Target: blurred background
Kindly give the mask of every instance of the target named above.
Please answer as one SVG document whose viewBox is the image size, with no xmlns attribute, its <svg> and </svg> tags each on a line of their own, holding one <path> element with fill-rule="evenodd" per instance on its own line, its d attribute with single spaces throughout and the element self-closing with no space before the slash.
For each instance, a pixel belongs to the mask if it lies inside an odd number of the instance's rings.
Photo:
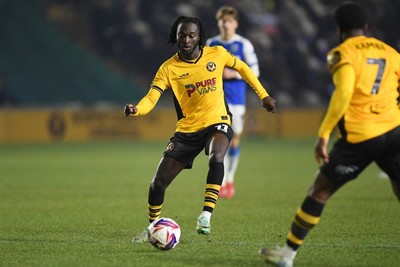
<svg viewBox="0 0 400 267">
<path fill-rule="evenodd" d="M 176 118 L 171 97 L 164 94 L 157 107 L 147 119 L 139 118 L 135 123 L 121 116 L 124 103 L 138 101 L 146 93 L 159 66 L 177 50 L 167 44 L 170 27 L 177 16 L 182 15 L 200 17 L 205 25 L 206 38 L 219 34 L 214 14 L 221 5 L 231 5 L 237 8 L 240 14 L 240 23 L 238 32 L 252 41 L 259 59 L 261 74 L 260 79 L 270 93 L 278 102 L 278 114 L 274 117 L 267 115 L 260 109 L 258 100 L 252 90 L 248 90 L 247 134 L 271 136 L 302 135 L 314 135 L 333 89 L 330 76 L 325 65 L 325 54 L 338 43 L 333 15 L 334 8 L 343 1 L 339 0 L 215 0 L 187 0 L 183 1 L 147 0 L 0 0 L 0 142 L 72 140 L 151 138 L 170 136 L 174 130 Z M 400 21 L 397 17 L 400 1 L 365 0 L 360 2 L 369 10 L 370 34 L 400 50 Z M 147 127 L 162 129 L 158 134 L 142 129 Z"/>
</svg>

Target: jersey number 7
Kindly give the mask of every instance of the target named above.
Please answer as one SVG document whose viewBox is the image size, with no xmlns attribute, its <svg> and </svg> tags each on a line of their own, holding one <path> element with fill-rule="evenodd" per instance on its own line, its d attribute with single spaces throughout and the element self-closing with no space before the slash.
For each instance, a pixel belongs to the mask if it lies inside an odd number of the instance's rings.
<svg viewBox="0 0 400 267">
<path fill-rule="evenodd" d="M 386 60 L 384 59 L 371 58 L 367 58 L 367 64 L 374 64 L 378 65 L 378 71 L 374 83 L 373 87 L 371 91 L 371 94 L 377 94 L 379 90 L 382 78 L 386 64 Z"/>
</svg>

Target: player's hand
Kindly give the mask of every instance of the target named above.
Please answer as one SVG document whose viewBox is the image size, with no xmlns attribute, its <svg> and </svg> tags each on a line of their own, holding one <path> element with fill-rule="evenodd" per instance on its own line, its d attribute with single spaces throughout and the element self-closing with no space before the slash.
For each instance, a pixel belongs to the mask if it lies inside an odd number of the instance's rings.
<svg viewBox="0 0 400 267">
<path fill-rule="evenodd" d="M 126 104 L 124 108 L 124 115 L 126 116 L 130 116 L 132 114 L 136 114 L 138 111 L 135 105 L 131 104 Z"/>
<path fill-rule="evenodd" d="M 263 107 L 269 112 L 275 113 L 276 100 L 270 96 L 268 96 L 263 99 L 262 98 Z"/>
<path fill-rule="evenodd" d="M 321 165 L 329 162 L 329 156 L 327 152 L 328 142 L 329 144 L 329 138 L 318 138 L 317 142 L 315 146 L 315 157 L 319 165 Z"/>
</svg>

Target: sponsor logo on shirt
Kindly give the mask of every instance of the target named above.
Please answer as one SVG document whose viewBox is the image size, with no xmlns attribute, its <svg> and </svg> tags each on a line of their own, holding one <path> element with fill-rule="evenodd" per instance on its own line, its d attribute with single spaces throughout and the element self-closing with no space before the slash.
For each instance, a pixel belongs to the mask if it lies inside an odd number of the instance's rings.
<svg viewBox="0 0 400 267">
<path fill-rule="evenodd" d="M 188 97 L 190 97 L 195 93 L 197 92 L 199 95 L 203 95 L 216 90 L 216 77 L 202 81 L 196 82 L 195 84 L 191 84 L 185 85 L 185 88 L 188 94 Z"/>
</svg>

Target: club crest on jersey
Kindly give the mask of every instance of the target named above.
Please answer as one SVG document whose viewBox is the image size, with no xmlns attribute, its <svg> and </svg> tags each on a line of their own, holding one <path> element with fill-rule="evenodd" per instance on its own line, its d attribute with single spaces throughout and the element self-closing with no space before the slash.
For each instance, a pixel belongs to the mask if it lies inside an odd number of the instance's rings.
<svg viewBox="0 0 400 267">
<path fill-rule="evenodd" d="M 166 152 L 172 151 L 174 148 L 174 143 L 173 142 L 169 142 L 166 148 Z"/>
<path fill-rule="evenodd" d="M 208 71 L 213 72 L 216 68 L 216 64 L 214 62 L 211 62 L 207 63 L 206 67 Z"/>
<path fill-rule="evenodd" d="M 327 61 L 329 69 L 331 69 L 341 60 L 341 56 L 339 51 L 335 51 L 335 52 L 328 55 L 327 57 Z"/>
</svg>

